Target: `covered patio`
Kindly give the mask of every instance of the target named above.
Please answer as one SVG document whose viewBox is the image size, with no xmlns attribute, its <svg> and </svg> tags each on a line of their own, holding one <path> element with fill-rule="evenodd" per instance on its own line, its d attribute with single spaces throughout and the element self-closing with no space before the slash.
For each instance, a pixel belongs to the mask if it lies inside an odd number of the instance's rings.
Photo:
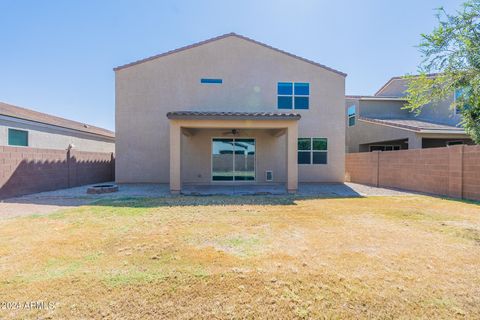
<svg viewBox="0 0 480 320">
<path fill-rule="evenodd" d="M 294 193 L 298 188 L 297 146 L 299 113 L 253 112 L 203 112 L 179 111 L 167 113 L 170 126 L 170 193 L 180 193 L 184 187 L 194 188 L 195 185 L 209 185 L 219 189 L 240 186 L 244 188 L 259 188 L 263 185 Z"/>
</svg>

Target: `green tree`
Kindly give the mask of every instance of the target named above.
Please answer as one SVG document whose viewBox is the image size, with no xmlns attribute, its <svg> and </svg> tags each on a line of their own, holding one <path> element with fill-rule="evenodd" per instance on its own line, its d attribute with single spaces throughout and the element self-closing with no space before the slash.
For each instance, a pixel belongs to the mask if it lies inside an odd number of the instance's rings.
<svg viewBox="0 0 480 320">
<path fill-rule="evenodd" d="M 442 8 L 437 9 L 438 25 L 431 34 L 423 34 L 419 49 L 424 59 L 419 67 L 420 75 L 416 76 L 406 76 L 408 80 L 407 98 L 408 102 L 405 108 L 418 114 L 427 103 L 435 103 L 451 97 L 457 89 L 456 98 L 450 107 L 457 108 L 463 116 L 462 125 L 466 131 L 476 143 L 480 145 L 480 0 L 471 0 L 464 3 L 461 9 L 453 15 L 448 13 Z"/>
</svg>

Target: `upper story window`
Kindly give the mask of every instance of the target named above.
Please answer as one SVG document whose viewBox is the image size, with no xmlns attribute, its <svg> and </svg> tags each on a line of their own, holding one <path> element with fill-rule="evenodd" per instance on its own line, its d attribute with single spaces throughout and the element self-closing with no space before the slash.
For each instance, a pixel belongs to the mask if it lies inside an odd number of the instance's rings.
<svg viewBox="0 0 480 320">
<path fill-rule="evenodd" d="M 15 129 L 10 129 L 9 127 L 8 132 L 8 144 L 12 146 L 28 146 L 28 131 L 21 130 Z"/>
<path fill-rule="evenodd" d="M 223 80 L 222 79 L 212 78 L 203 78 L 199 81 L 203 84 L 222 84 L 223 82 Z"/>
<path fill-rule="evenodd" d="M 278 109 L 309 109 L 309 83 L 297 82 L 279 82 L 277 86 L 277 95 Z"/>
<path fill-rule="evenodd" d="M 348 121 L 348 126 L 354 126 L 356 121 L 356 108 L 354 104 L 347 109 Z"/>
<path fill-rule="evenodd" d="M 462 106 L 464 109 L 468 109 L 470 108 L 468 104 L 462 105 L 464 106 L 458 105 L 457 106 L 457 101 L 463 99 L 467 98 L 469 94 L 470 89 L 468 88 L 457 88 L 459 89 L 455 89 L 454 94 L 455 110 L 455 114 L 461 114 Z"/>
</svg>

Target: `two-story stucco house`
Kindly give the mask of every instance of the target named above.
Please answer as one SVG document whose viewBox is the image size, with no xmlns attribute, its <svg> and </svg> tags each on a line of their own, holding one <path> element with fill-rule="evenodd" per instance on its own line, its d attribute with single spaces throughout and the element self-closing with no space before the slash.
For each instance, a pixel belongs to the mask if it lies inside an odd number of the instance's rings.
<svg viewBox="0 0 480 320">
<path fill-rule="evenodd" d="M 408 80 L 403 77 L 393 77 L 372 96 L 346 96 L 346 140 L 347 152 L 389 151 L 393 150 L 441 147 L 456 144 L 474 144 L 460 125 L 461 116 L 457 110 L 452 110 L 451 105 L 456 95 L 453 91 L 450 98 L 440 103 L 425 105 L 419 116 L 402 108 L 407 102 L 405 98 Z"/>
<path fill-rule="evenodd" d="M 231 33 L 115 68 L 116 85 L 116 178 L 119 183 L 149 182 L 156 183 L 169 183 L 172 193 L 179 193 L 184 185 L 284 184 L 289 192 L 295 192 L 299 182 L 344 182 L 345 137 L 344 114 L 346 74 L 236 34 Z"/>
</svg>

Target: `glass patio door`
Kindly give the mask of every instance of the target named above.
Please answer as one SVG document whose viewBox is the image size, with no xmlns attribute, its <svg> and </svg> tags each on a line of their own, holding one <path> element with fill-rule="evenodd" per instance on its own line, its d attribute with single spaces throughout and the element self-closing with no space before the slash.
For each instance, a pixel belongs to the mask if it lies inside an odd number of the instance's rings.
<svg viewBox="0 0 480 320">
<path fill-rule="evenodd" d="M 255 181 L 255 139 L 239 138 L 216 138 L 212 140 L 212 181 Z"/>
<path fill-rule="evenodd" d="M 234 149 L 234 181 L 251 181 L 255 180 L 255 139 L 233 139 Z"/>
</svg>

